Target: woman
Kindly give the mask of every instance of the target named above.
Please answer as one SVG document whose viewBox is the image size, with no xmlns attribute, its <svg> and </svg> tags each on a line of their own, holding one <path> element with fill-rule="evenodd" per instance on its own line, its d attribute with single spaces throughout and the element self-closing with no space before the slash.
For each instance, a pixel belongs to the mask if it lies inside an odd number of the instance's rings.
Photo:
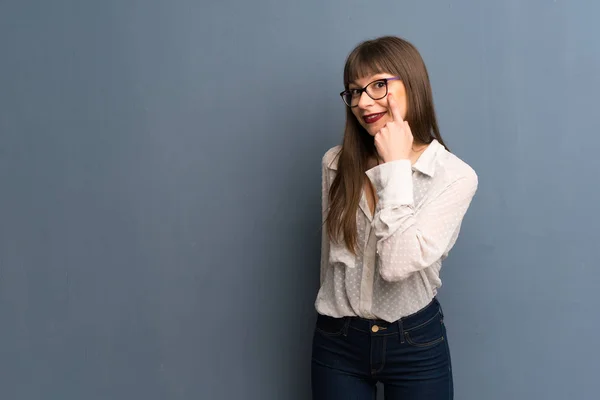
<svg viewBox="0 0 600 400">
<path fill-rule="evenodd" d="M 454 398 L 451 362 L 442 310 L 436 296 L 441 285 L 440 268 L 457 238 L 462 220 L 477 189 L 478 179 L 473 169 L 446 149 L 438 128 L 427 70 L 417 49 L 405 40 L 395 37 L 384 37 L 360 43 L 348 56 L 344 70 L 344 90 L 341 96 L 347 107 L 346 126 L 342 144 L 327 151 L 322 160 L 322 183 L 323 231 L 321 265 L 321 285 L 315 304 L 318 315 L 313 341 L 312 364 L 312 390 L 314 400 L 375 399 L 376 382 L 382 382 L 386 400 L 445 400 Z"/>
</svg>

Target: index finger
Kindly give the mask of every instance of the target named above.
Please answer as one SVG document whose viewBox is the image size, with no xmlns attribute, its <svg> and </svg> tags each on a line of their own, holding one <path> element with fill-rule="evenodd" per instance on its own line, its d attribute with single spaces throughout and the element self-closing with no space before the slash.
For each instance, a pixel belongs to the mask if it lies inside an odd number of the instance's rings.
<svg viewBox="0 0 600 400">
<path fill-rule="evenodd" d="M 398 104 L 395 99 L 391 93 L 390 94 L 389 92 L 387 97 L 389 109 L 391 110 L 393 119 L 396 122 L 403 122 L 403 120 Z"/>
</svg>

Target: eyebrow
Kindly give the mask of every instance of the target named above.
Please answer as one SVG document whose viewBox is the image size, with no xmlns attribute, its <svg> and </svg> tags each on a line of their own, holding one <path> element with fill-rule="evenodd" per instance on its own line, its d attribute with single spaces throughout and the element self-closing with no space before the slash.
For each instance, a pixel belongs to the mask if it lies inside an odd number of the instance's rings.
<svg viewBox="0 0 600 400">
<path fill-rule="evenodd" d="M 378 77 L 373 79 L 372 79 L 366 84 L 371 83 L 380 80 L 387 79 L 387 77 Z M 350 85 L 354 85 L 360 87 L 361 87 L 356 81 L 352 81 L 348 83 L 348 87 L 350 87 Z"/>
</svg>

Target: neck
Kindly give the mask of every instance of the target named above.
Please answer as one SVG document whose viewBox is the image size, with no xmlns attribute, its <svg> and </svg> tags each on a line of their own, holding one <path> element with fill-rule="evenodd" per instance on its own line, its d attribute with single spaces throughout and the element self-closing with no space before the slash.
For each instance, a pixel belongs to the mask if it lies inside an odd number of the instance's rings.
<svg viewBox="0 0 600 400">
<path fill-rule="evenodd" d="M 413 144 L 410 157 L 411 164 L 414 164 L 429 145 L 430 144 L 417 143 L 413 143 Z"/>
</svg>

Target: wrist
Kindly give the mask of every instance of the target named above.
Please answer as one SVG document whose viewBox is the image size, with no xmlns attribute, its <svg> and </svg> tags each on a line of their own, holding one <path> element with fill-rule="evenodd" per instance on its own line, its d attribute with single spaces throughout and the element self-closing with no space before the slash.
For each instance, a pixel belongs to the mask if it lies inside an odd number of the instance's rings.
<svg viewBox="0 0 600 400">
<path fill-rule="evenodd" d="M 400 154 L 398 155 L 393 155 L 388 157 L 384 157 L 383 159 L 384 163 L 392 162 L 397 161 L 404 160 L 408 160 L 411 158 L 407 155 Z"/>
</svg>

